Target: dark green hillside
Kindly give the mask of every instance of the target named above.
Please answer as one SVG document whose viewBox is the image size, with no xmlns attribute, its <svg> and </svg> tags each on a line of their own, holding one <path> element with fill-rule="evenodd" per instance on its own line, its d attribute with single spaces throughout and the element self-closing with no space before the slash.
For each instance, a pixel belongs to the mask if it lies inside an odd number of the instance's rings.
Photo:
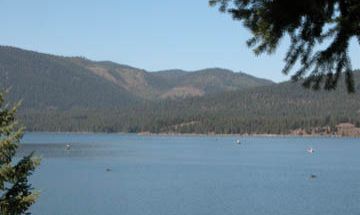
<svg viewBox="0 0 360 215">
<path fill-rule="evenodd" d="M 218 68 L 212 68 L 208 69 L 200 70 L 193 73 L 189 73 L 180 80 L 178 85 L 185 85 L 183 86 L 191 85 L 206 92 L 208 94 L 221 92 L 228 91 L 241 90 L 253 88 L 253 87 L 266 86 L 273 84 L 271 81 L 263 79 L 256 78 L 252 76 L 241 73 L 235 73 L 229 70 Z"/>
<path fill-rule="evenodd" d="M 0 46 L 0 88 L 12 87 L 8 97 L 11 101 L 24 100 L 19 115 L 29 130 L 45 131 L 94 131 L 117 132 L 157 132 L 196 133 L 267 133 L 286 134 L 295 129 L 303 128 L 308 130 L 329 125 L 333 130 L 339 122 L 352 122 L 360 126 L 360 72 L 355 73 L 357 94 L 348 95 L 342 82 L 336 91 L 313 91 L 304 89 L 300 84 L 286 83 L 277 84 L 245 74 L 217 68 L 188 72 L 177 70 L 150 72 L 140 69 L 107 61 L 94 61 L 78 57 L 63 57 L 45 54 L 9 47 Z"/>
<path fill-rule="evenodd" d="M 138 99 L 132 95 L 123 88 L 112 83 L 90 72 L 85 68 L 78 65 L 67 58 L 33 52 L 10 47 L 0 47 L 0 84 L 1 88 L 11 88 L 9 96 L 12 101 L 23 99 L 23 108 L 52 109 L 68 109 L 76 107 L 112 107 L 126 105 L 137 101 Z"/>
<path fill-rule="evenodd" d="M 64 57 L 34 52 L 6 46 L 0 46 L 0 88 L 11 87 L 10 100 L 24 99 L 23 108 L 58 109 L 67 109 L 77 107 L 89 108 L 104 107 L 117 107 L 131 104 L 140 100 L 156 100 L 164 98 L 187 97 L 217 93 L 229 90 L 244 89 L 271 84 L 271 81 L 265 81 L 216 68 L 216 74 L 206 74 L 202 71 L 198 72 L 149 72 L 137 68 L 108 61 L 93 61 L 80 57 Z M 222 79 L 220 77 L 226 77 L 225 73 L 231 73 L 231 77 Z"/>
<path fill-rule="evenodd" d="M 133 95 L 147 100 L 151 100 L 156 98 L 171 87 L 166 81 L 160 78 L 154 76 L 150 73 L 144 70 L 129 66 L 115 63 L 108 61 L 92 61 L 87 59 L 79 58 L 70 58 L 73 62 L 85 68 L 90 72 L 126 90 Z"/>
<path fill-rule="evenodd" d="M 222 92 L 231 91 L 242 90 L 249 89 L 261 86 L 268 86 L 274 84 L 271 81 L 254 77 L 243 73 L 235 73 L 229 70 L 218 68 L 211 68 L 190 72 L 179 70 L 169 70 L 157 72 L 154 73 L 155 76 L 162 78 L 172 85 L 172 88 L 161 96 L 162 98 L 185 97 L 200 96 L 214 94 Z"/>
<path fill-rule="evenodd" d="M 166 122 L 181 118 L 180 114 L 188 117 L 184 120 L 177 123 L 185 126 L 173 126 L 169 123 L 165 130 L 170 130 L 176 132 L 195 132 L 204 133 L 208 132 L 223 133 L 287 133 L 291 130 L 299 128 L 309 129 L 317 127 L 328 126 L 334 128 L 337 123 L 344 122 L 352 122 L 356 124 L 360 124 L 360 74 L 355 72 L 355 77 L 357 85 L 357 93 L 352 95 L 348 95 L 342 83 L 337 91 L 332 91 L 328 92 L 307 90 L 298 84 L 290 83 L 286 83 L 244 91 L 230 92 L 194 99 L 189 99 L 184 101 L 180 104 L 176 102 L 171 102 L 163 106 L 164 110 L 160 109 L 162 113 L 167 114 L 172 119 L 165 119 Z M 194 114 L 190 116 L 182 110 L 192 110 Z"/>
<path fill-rule="evenodd" d="M 343 122 L 351 122 L 360 125 L 360 93 L 351 95 L 347 94 L 344 86 L 339 86 L 339 90 L 327 92 L 306 90 L 298 84 L 287 83 L 243 91 L 228 92 L 209 96 L 190 98 L 182 100 L 164 100 L 154 103 L 148 103 L 130 108 L 123 108 L 103 110 L 86 110 L 80 109 L 69 112 L 47 112 L 46 118 L 38 111 L 23 113 L 22 117 L 31 130 L 71 131 L 146 132 L 209 133 L 287 134 L 292 130 L 300 128 L 308 130 L 315 128 L 329 126 L 334 131 L 336 124 Z M 356 73 L 357 90 L 360 91 L 360 75 Z"/>
</svg>

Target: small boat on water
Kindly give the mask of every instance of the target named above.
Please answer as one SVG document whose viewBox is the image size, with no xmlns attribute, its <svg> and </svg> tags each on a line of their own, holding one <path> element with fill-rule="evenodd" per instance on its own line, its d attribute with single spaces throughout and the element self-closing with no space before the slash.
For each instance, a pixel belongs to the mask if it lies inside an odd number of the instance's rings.
<svg viewBox="0 0 360 215">
<path fill-rule="evenodd" d="M 71 145 L 70 144 L 66 144 L 65 149 L 66 150 L 70 150 L 71 149 Z"/>
<path fill-rule="evenodd" d="M 311 147 L 310 146 L 307 150 L 307 152 L 311 154 L 312 153 L 316 151 Z"/>
<path fill-rule="evenodd" d="M 315 174 L 311 174 L 310 177 L 310 179 L 315 179 L 317 176 Z"/>
<path fill-rule="evenodd" d="M 241 143 L 239 139 L 237 139 L 236 142 L 237 144 L 241 144 Z"/>
</svg>

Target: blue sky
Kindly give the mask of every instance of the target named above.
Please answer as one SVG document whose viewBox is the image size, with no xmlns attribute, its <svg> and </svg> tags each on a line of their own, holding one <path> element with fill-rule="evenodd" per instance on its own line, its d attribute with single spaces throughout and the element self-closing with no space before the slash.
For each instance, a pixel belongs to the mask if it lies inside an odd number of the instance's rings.
<svg viewBox="0 0 360 215">
<path fill-rule="evenodd" d="M 248 73 L 252 75 L 277 81 L 283 81 L 290 78 L 280 73 L 283 64 L 283 59 L 287 44 L 285 39 L 275 55 L 264 55 L 257 57 L 246 47 L 245 42 L 250 36 L 240 23 L 233 21 L 229 15 L 219 13 L 217 9 L 208 7 L 208 0 L 158 0 L 154 1 L 118 0 L 64 0 L 60 1 L 44 0 L 1 0 L 0 5 L 0 21 L 2 29 L 0 35 L 0 44 L 13 46 L 48 53 L 67 56 L 82 56 L 95 60 L 108 60 L 141 68 L 152 71 L 176 68 L 187 70 L 194 70 L 211 67 L 221 67 Z M 360 68 L 360 48 L 354 39 L 351 44 L 350 53 L 354 68 Z"/>
</svg>

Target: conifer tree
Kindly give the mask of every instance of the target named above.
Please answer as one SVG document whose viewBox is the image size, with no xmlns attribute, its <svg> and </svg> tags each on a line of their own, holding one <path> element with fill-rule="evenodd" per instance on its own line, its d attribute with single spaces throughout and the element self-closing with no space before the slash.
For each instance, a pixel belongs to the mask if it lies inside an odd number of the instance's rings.
<svg viewBox="0 0 360 215">
<path fill-rule="evenodd" d="M 15 118 L 15 115 L 18 105 L 12 106 L 7 105 L 4 100 L 4 93 L 0 93 L 0 215 L 9 215 L 30 214 L 28 211 L 29 207 L 37 200 L 38 193 L 34 192 L 33 188 L 29 182 L 28 178 L 39 164 L 40 160 L 32 153 L 29 155 L 24 157 L 18 161 L 14 157 L 20 140 L 23 134 L 24 129 L 19 127 L 18 123 Z"/>
<path fill-rule="evenodd" d="M 254 48 L 255 54 L 269 53 L 273 53 L 279 45 L 281 40 L 287 35 L 290 37 L 290 44 L 288 50 L 284 59 L 285 65 L 283 69 L 283 73 L 288 74 L 293 67 L 298 63 L 300 65 L 295 71 L 292 77 L 293 81 L 304 80 L 303 85 L 315 89 L 323 88 L 328 90 L 335 89 L 341 75 L 345 73 L 345 78 L 347 86 L 348 92 L 354 92 L 355 88 L 353 82 L 351 61 L 348 52 L 351 38 L 356 39 L 360 45 L 360 0 L 209 0 L 210 6 L 218 5 L 221 12 L 229 12 L 235 20 L 242 21 L 245 27 L 251 31 L 252 37 L 247 41 L 247 45 Z"/>
</svg>

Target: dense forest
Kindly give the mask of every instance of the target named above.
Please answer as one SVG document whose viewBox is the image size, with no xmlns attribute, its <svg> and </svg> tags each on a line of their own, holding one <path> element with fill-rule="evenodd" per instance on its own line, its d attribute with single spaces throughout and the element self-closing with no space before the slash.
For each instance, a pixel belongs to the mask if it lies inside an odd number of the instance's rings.
<svg viewBox="0 0 360 215">
<path fill-rule="evenodd" d="M 329 126 L 333 131 L 338 123 L 345 122 L 350 122 L 360 126 L 360 93 L 348 94 L 342 84 L 336 91 L 314 91 L 305 89 L 297 83 L 286 82 L 277 85 L 264 87 L 243 91 L 226 92 L 202 97 L 193 97 L 180 100 L 176 99 L 168 99 L 152 102 L 148 101 L 129 107 L 121 108 L 97 109 L 75 108 L 65 111 L 50 110 L 46 111 L 28 110 L 21 112 L 20 117 L 30 130 L 39 131 L 85 131 L 108 132 L 129 132 L 178 133 L 253 134 L 288 134 L 293 130 L 301 128 L 307 130 Z M 356 73 L 357 92 L 360 90 L 360 74 Z"/>
<path fill-rule="evenodd" d="M 360 127 L 360 71 L 355 71 L 356 94 L 348 94 L 342 80 L 337 89 L 332 91 L 316 91 L 305 89 L 298 83 L 286 82 L 278 84 L 242 73 L 236 73 L 225 69 L 215 68 L 189 72 L 176 69 L 156 72 L 150 72 L 133 67 L 106 61 L 97 62 L 81 57 L 65 57 L 39 53 L 11 47 L 0 47 L 0 85 L 2 89 L 11 87 L 7 97 L 10 101 L 15 102 L 21 99 L 23 103 L 18 113 L 21 121 L 29 131 L 107 132 L 196 133 L 213 134 L 287 134 L 297 129 L 311 130 L 326 127 L 333 131 L 339 123 L 348 121 Z"/>
</svg>

